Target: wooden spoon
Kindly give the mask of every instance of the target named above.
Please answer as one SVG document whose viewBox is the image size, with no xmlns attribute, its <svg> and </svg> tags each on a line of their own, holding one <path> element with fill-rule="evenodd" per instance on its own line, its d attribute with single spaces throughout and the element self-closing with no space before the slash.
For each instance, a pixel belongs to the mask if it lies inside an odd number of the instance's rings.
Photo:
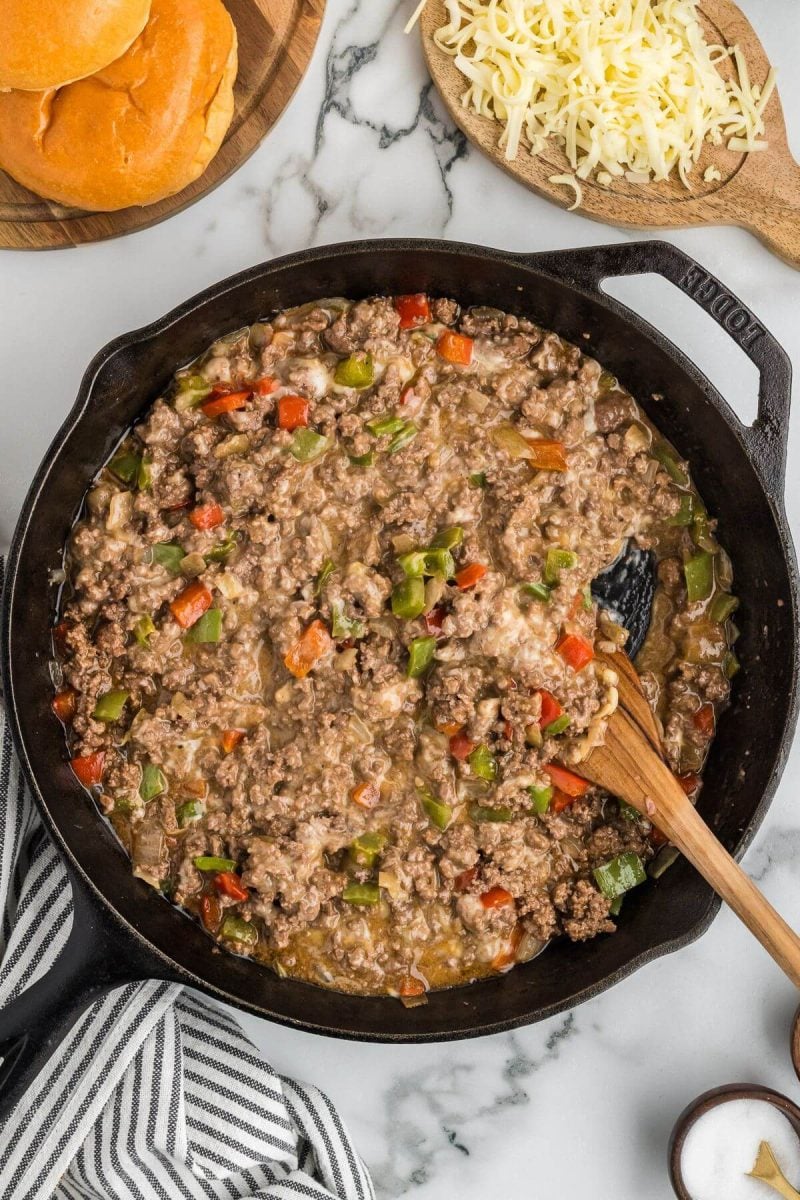
<svg viewBox="0 0 800 1200">
<path fill-rule="evenodd" d="M 629 804 L 657 826 L 684 855 L 755 936 L 796 986 L 800 988 L 800 939 L 718 841 L 693 806 L 660 754 L 660 731 L 639 686 L 636 670 L 623 653 L 603 657 L 618 674 L 619 706 L 609 719 L 604 744 L 595 748 L 585 761 L 570 769 Z"/>
<path fill-rule="evenodd" d="M 706 146 L 692 177 L 692 191 L 688 191 L 678 179 L 643 186 L 616 179 L 607 188 L 591 180 L 581 182 L 582 198 L 577 210 L 589 217 L 609 223 L 636 228 L 706 225 L 739 225 L 750 229 L 774 252 L 796 267 L 800 267 L 800 166 L 790 152 L 780 101 L 776 90 L 764 111 L 766 150 L 746 155 L 720 147 Z M 433 39 L 436 31 L 448 22 L 444 0 L 428 0 L 420 21 L 423 48 L 430 74 L 453 121 L 477 147 L 515 178 L 539 194 L 568 207 L 575 201 L 573 189 L 549 181 L 553 175 L 572 174 L 568 159 L 555 143 L 535 158 L 522 148 L 514 161 L 507 161 L 498 143 L 503 126 L 462 106 L 461 98 L 469 84 L 448 55 L 438 48 Z M 748 20 L 732 0 L 701 0 L 699 11 L 708 42 L 740 47 L 748 64 L 751 82 L 763 85 L 770 68 L 768 57 Z M 702 175 L 712 165 L 722 175 L 720 180 L 706 181 Z M 733 68 L 727 63 L 722 74 L 734 75 Z"/>
<path fill-rule="evenodd" d="M 766 1183 L 787 1200 L 800 1200 L 800 1193 L 787 1181 L 776 1160 L 770 1144 L 766 1141 L 761 1141 L 756 1161 L 753 1167 L 747 1174 Z"/>
</svg>

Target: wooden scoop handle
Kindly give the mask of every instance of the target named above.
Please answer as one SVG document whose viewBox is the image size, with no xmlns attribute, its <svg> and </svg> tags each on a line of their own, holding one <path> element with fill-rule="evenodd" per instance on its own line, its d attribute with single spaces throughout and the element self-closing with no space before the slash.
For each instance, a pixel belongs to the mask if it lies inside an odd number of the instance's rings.
<svg viewBox="0 0 800 1200">
<path fill-rule="evenodd" d="M 726 851 L 699 815 L 670 771 L 626 714 L 619 708 L 609 721 L 604 745 L 595 749 L 586 761 L 577 768 L 581 774 L 633 806 L 661 829 L 744 923 L 796 986 L 800 989 L 800 938 L 774 909 L 751 880 Z"/>
<path fill-rule="evenodd" d="M 748 173 L 748 183 L 742 182 L 729 199 L 738 223 L 748 228 L 773 251 L 793 267 L 800 267 L 800 165 L 788 153 L 764 163 L 762 171 Z"/>
</svg>

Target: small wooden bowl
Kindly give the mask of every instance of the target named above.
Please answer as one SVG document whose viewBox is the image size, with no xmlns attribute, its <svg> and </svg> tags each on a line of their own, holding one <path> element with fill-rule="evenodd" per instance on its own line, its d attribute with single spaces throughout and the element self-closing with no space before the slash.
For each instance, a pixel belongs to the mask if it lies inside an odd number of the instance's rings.
<svg viewBox="0 0 800 1200">
<path fill-rule="evenodd" d="M 766 1087 L 747 1083 L 733 1083 L 709 1090 L 692 1101 L 679 1116 L 671 1133 L 668 1151 L 670 1179 L 675 1193 L 679 1200 L 695 1200 L 682 1181 L 681 1158 L 686 1137 L 696 1121 L 711 1109 L 721 1104 L 744 1099 L 765 1101 L 774 1105 L 790 1122 L 800 1141 L 800 1108 L 784 1095 Z M 797 1039 L 797 1019 L 793 1041 L 793 1052 Z"/>
<path fill-rule="evenodd" d="M 798 1007 L 793 1019 L 791 1038 L 791 1057 L 795 1072 L 800 1080 L 800 1007 Z"/>
</svg>

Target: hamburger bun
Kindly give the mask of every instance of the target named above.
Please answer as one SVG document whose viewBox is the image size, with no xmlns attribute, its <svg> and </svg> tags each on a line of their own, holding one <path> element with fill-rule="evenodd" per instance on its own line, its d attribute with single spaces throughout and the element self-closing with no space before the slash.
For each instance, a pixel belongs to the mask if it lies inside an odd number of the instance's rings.
<svg viewBox="0 0 800 1200">
<path fill-rule="evenodd" d="M 150 204 L 176 193 L 200 175 L 219 148 L 233 115 L 233 89 L 237 68 L 236 28 L 220 0 L 152 0 L 151 15 L 142 33 L 123 56 L 93 76 L 57 89 L 41 92 L 14 91 L 0 94 L 0 166 L 23 186 L 61 204 L 98 212 Z"/>
<path fill-rule="evenodd" d="M 0 0 L 0 90 L 16 89 L 39 90 L 60 86 L 97 72 L 122 55 L 144 29 L 150 10 L 150 0 L 9 0 Z"/>
</svg>

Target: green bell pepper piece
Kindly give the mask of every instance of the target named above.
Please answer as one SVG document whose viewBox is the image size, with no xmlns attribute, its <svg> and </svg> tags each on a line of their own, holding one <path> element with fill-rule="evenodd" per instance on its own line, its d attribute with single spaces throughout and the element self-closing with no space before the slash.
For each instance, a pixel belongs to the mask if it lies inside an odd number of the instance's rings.
<svg viewBox="0 0 800 1200">
<path fill-rule="evenodd" d="M 387 845 L 388 837 L 384 832 L 379 831 L 363 832 L 354 839 L 349 848 L 349 857 L 355 866 L 363 868 L 372 868 L 376 861 Z"/>
<path fill-rule="evenodd" d="M 234 870 L 236 866 L 236 860 L 210 855 L 199 856 L 194 858 L 193 862 L 196 868 L 201 871 L 226 872 Z"/>
<path fill-rule="evenodd" d="M 140 797 L 145 803 L 164 792 L 166 785 L 164 774 L 158 766 L 148 763 L 143 768 L 139 791 Z"/>
<path fill-rule="evenodd" d="M 548 603 L 551 598 L 551 587 L 544 583 L 526 583 L 521 586 L 521 592 L 525 595 L 542 603 Z"/>
<path fill-rule="evenodd" d="M 617 896 L 611 903 L 609 907 L 609 913 L 613 916 L 618 916 L 621 910 L 623 902 L 623 896 Z"/>
<path fill-rule="evenodd" d="M 468 762 L 472 773 L 477 777 L 487 781 L 492 781 L 497 778 L 498 770 L 497 760 L 485 744 L 481 744 L 468 755 Z"/>
<path fill-rule="evenodd" d="M 374 451 L 369 451 L 361 455 L 349 456 L 349 461 L 353 466 L 362 467 L 370 467 L 374 465 L 375 459 L 375 455 Z"/>
<path fill-rule="evenodd" d="M 258 931 L 254 925 L 240 917 L 230 914 L 225 917 L 220 928 L 220 935 L 225 939 L 251 945 L 257 944 L 258 938 Z"/>
<path fill-rule="evenodd" d="M 682 493 L 680 497 L 680 506 L 676 513 L 667 520 L 666 524 L 675 527 L 685 527 L 691 525 L 694 518 L 694 496 L 690 493 Z"/>
<path fill-rule="evenodd" d="M 360 620 L 348 617 L 344 611 L 344 604 L 340 601 L 336 601 L 331 604 L 332 621 L 331 626 L 331 632 L 334 639 L 345 639 L 349 638 L 358 639 L 363 637 L 365 632 L 364 623 Z"/>
<path fill-rule="evenodd" d="M 397 453 L 415 439 L 419 432 L 419 430 L 415 423 L 411 421 L 404 422 L 402 429 L 396 432 L 390 441 L 387 450 L 390 455 Z"/>
<path fill-rule="evenodd" d="M 712 621 L 722 624 L 739 608 L 739 602 L 738 598 L 728 593 L 720 592 L 714 599 L 711 606 L 709 615 Z"/>
<path fill-rule="evenodd" d="M 109 464 L 109 468 L 123 483 L 132 484 L 136 480 L 142 465 L 142 458 L 130 451 L 122 451 L 113 457 Z"/>
<path fill-rule="evenodd" d="M 314 595 L 320 595 L 328 581 L 334 572 L 335 568 L 334 562 L 330 559 L 326 559 L 323 564 L 316 578 L 314 590 Z"/>
<path fill-rule="evenodd" d="M 641 816 L 638 810 L 623 800 L 618 800 L 619 812 L 622 817 L 627 820 L 633 822 L 637 822 L 640 820 Z"/>
<path fill-rule="evenodd" d="M 144 455 L 140 462 L 136 477 L 137 488 L 142 491 L 151 487 L 152 483 L 152 460 L 148 456 Z"/>
<path fill-rule="evenodd" d="M 423 613 L 425 606 L 425 588 L 424 581 L 416 576 L 404 580 L 393 587 L 391 598 L 391 604 L 393 615 L 405 619 L 415 619 Z"/>
<path fill-rule="evenodd" d="M 566 731 L 570 724 L 570 718 L 568 714 L 563 713 L 544 728 L 543 733 L 545 737 L 554 737 L 559 735 Z"/>
<path fill-rule="evenodd" d="M 372 418 L 366 422 L 366 428 L 376 437 L 398 433 L 404 428 L 406 423 L 404 419 L 394 415 L 386 414 Z"/>
<path fill-rule="evenodd" d="M 191 799 L 181 804 L 176 811 L 177 820 L 180 827 L 184 828 L 191 823 L 199 819 L 204 815 L 205 807 L 203 801 L 196 799 Z"/>
<path fill-rule="evenodd" d="M 92 717 L 96 720 L 106 722 L 118 721 L 131 694 L 127 690 L 113 689 L 99 696 Z"/>
<path fill-rule="evenodd" d="M 609 899 L 613 900 L 645 881 L 646 877 L 646 872 L 639 856 L 633 852 L 627 852 L 594 869 L 593 875 L 601 892 Z"/>
<path fill-rule="evenodd" d="M 454 526 L 445 529 L 436 534 L 431 543 L 431 548 L 441 548 L 450 550 L 462 544 L 464 536 L 464 531 L 462 526 Z"/>
<path fill-rule="evenodd" d="M 686 582 L 688 599 L 691 604 L 707 599 L 712 593 L 714 581 L 713 556 L 707 551 L 701 550 L 690 558 L 684 563 L 684 573 Z"/>
<path fill-rule="evenodd" d="M 476 472 L 469 475 L 469 481 L 472 487 L 484 489 L 487 485 L 487 477 L 485 472 Z"/>
<path fill-rule="evenodd" d="M 220 641 L 222 628 L 222 610 L 212 608 L 204 612 L 201 616 L 184 636 L 186 642 L 197 644 L 216 643 Z"/>
<path fill-rule="evenodd" d="M 533 802 L 533 808 L 536 814 L 541 815 L 547 812 L 554 793 L 554 788 L 551 784 L 543 787 L 531 786 L 527 789 Z"/>
<path fill-rule="evenodd" d="M 547 550 L 543 575 L 544 582 L 552 587 L 560 583 L 560 571 L 573 569 L 578 564 L 578 555 L 573 551 L 552 547 Z"/>
<path fill-rule="evenodd" d="M 723 660 L 723 669 L 724 673 L 728 679 L 732 679 L 738 672 L 741 668 L 741 664 L 733 651 L 728 651 Z"/>
<path fill-rule="evenodd" d="M 406 673 L 409 678 L 417 678 L 423 675 L 428 669 L 433 661 L 436 645 L 436 637 L 422 637 L 413 639 L 409 647 L 409 659 Z"/>
<path fill-rule="evenodd" d="M 193 374 L 181 377 L 178 381 L 178 389 L 174 404 L 176 411 L 181 412 L 197 406 L 212 392 L 212 385 L 200 374 Z"/>
<path fill-rule="evenodd" d="M 446 579 L 452 578 L 455 573 L 455 563 L 449 548 L 433 548 L 424 553 L 424 574 Z"/>
<path fill-rule="evenodd" d="M 683 487 L 687 487 L 690 481 L 688 473 L 681 465 L 674 452 L 662 442 L 653 447 L 652 452 L 653 457 L 658 461 L 673 481 Z"/>
<path fill-rule="evenodd" d="M 426 572 L 426 550 L 416 550 L 404 553 L 398 556 L 397 561 L 407 578 L 418 578 L 423 576 Z"/>
<path fill-rule="evenodd" d="M 372 355 L 355 353 L 338 363 L 334 373 L 334 382 L 340 385 L 359 389 L 372 385 L 374 378 L 374 367 Z"/>
<path fill-rule="evenodd" d="M 149 637 L 156 632 L 156 627 L 150 615 L 146 614 L 139 617 L 133 628 L 133 631 L 136 642 L 143 647 L 148 647 L 149 641 Z"/>
<path fill-rule="evenodd" d="M 181 573 L 181 562 L 186 555 L 184 549 L 176 542 L 169 543 L 157 543 L 150 547 L 150 556 L 152 561 L 161 565 L 171 573 L 177 575 Z"/>
<path fill-rule="evenodd" d="M 471 806 L 470 811 L 470 816 L 473 821 L 478 822 L 504 823 L 513 819 L 513 811 L 507 806 L 490 807 L 476 804 Z"/>
<path fill-rule="evenodd" d="M 439 829 L 444 830 L 448 827 L 452 819 L 452 808 L 436 799 L 427 789 L 420 789 L 420 799 L 423 809 L 431 823 Z"/>
<path fill-rule="evenodd" d="M 307 427 L 297 429 L 294 433 L 292 442 L 289 448 L 291 454 L 298 462 L 307 463 L 316 460 L 330 448 L 331 442 L 329 438 Z"/>
<path fill-rule="evenodd" d="M 220 563 L 226 562 L 238 543 L 238 536 L 236 531 L 230 531 L 226 535 L 223 541 L 211 548 L 204 556 L 207 563 L 215 562 Z"/>
<path fill-rule="evenodd" d="M 364 906 L 376 905 L 380 899 L 380 886 L 375 883 L 349 883 L 342 892 L 342 899 L 349 903 Z"/>
</svg>

